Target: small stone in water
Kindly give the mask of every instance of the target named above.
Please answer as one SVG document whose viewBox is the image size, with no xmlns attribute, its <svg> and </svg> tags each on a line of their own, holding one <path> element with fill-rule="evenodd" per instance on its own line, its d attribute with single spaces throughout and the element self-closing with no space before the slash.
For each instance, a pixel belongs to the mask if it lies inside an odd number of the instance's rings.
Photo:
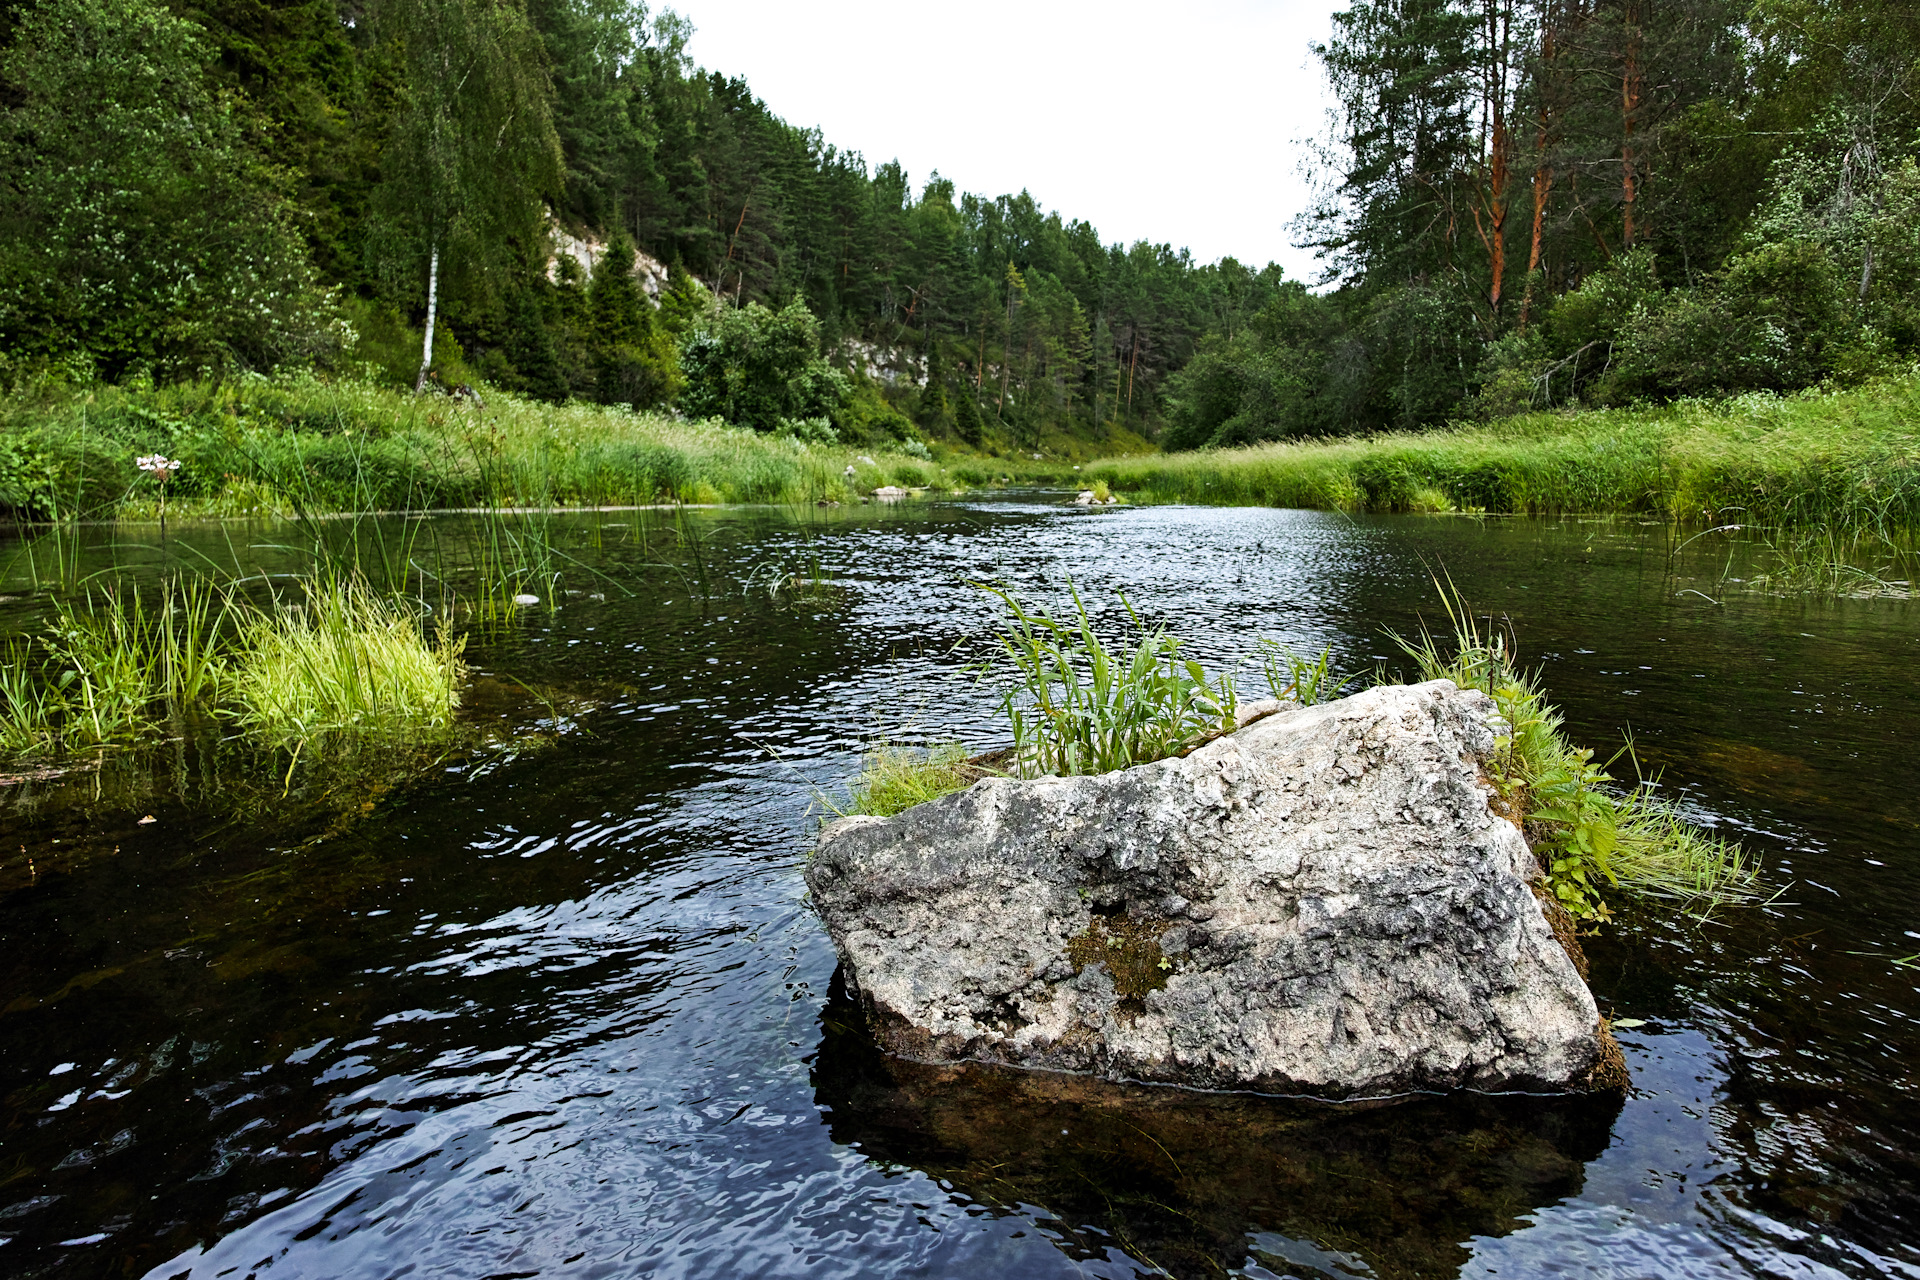
<svg viewBox="0 0 1920 1280">
<path fill-rule="evenodd" d="M 540 603 L 540 599 L 537 595 L 521 593 L 513 596 L 513 603 L 517 605 L 534 605 Z"/>
</svg>

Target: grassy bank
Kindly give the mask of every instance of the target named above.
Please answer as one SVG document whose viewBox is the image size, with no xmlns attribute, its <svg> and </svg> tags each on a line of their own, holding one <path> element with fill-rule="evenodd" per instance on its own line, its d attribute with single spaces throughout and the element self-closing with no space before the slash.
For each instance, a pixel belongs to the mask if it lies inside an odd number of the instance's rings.
<svg viewBox="0 0 1920 1280">
<path fill-rule="evenodd" d="M 0 507 L 31 518 L 151 518 L 159 513 L 160 485 L 133 465 L 136 456 L 158 453 L 182 462 L 166 486 L 166 514 L 179 517 L 463 507 L 848 501 L 881 485 L 945 489 L 1070 475 L 1066 462 L 901 452 L 797 442 L 711 422 L 693 423 L 597 405 L 556 406 L 491 393 L 485 404 L 439 395 L 419 397 L 356 381 L 293 377 L 163 387 L 39 388 L 0 398 Z"/>
<path fill-rule="evenodd" d="M 1427 433 L 1309 441 L 1096 462 L 1085 470 L 1136 500 L 1372 511 L 1470 511 L 1538 514 L 1636 512 L 1667 519 L 1784 527 L 1853 527 L 1880 531 L 1920 529 L 1920 373 L 1839 392 L 1778 397 L 1754 395 L 1720 403 L 1523 415 L 1488 424 Z"/>
</svg>

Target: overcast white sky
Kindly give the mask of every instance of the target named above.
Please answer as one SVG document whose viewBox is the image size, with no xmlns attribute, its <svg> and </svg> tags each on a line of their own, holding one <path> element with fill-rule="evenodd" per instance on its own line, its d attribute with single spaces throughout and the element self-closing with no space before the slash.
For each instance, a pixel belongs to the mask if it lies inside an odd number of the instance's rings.
<svg viewBox="0 0 1920 1280">
<path fill-rule="evenodd" d="M 1120 0 L 992 0 L 941 6 L 886 0 L 668 0 L 696 26 L 689 53 L 700 66 L 744 78 L 775 112 L 795 125 L 820 127 L 831 144 L 863 153 L 870 165 L 898 158 L 918 190 L 934 168 L 964 190 L 990 196 L 1027 189 L 1044 207 L 1093 222 L 1107 242 L 1143 239 L 1189 248 L 1200 262 L 1231 255 L 1254 266 L 1277 260 L 1294 279 L 1315 280 L 1313 256 L 1290 245 L 1287 224 L 1309 201 L 1302 142 L 1324 129 L 1325 83 L 1308 47 L 1328 34 L 1331 0 L 1191 0 L 1179 5 Z"/>
</svg>

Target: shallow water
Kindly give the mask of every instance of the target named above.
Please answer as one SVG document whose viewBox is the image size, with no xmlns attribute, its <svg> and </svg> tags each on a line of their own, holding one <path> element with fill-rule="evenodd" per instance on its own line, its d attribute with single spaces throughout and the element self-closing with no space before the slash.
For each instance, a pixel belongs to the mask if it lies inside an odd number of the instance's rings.
<svg viewBox="0 0 1920 1280">
<path fill-rule="evenodd" d="M 497 691 L 529 684 L 560 706 L 572 729 L 454 758 L 304 768 L 183 742 L 84 777 L 7 789 L 0 878 L 0 1273 L 33 1276 L 1132 1276 L 1920 1276 L 1913 1067 L 1919 972 L 1895 962 L 1920 950 L 1915 606 L 1897 601 L 1794 602 L 1725 592 L 1722 564 L 1635 522 L 1378 518 L 1248 509 L 1074 510 L 1019 501 L 810 513 L 735 510 L 683 520 L 588 513 L 551 522 L 564 552 L 559 607 L 474 636 L 469 657 L 493 679 L 476 714 L 525 726 L 547 714 Z M 965 579 L 993 577 L 1058 605 L 1070 579 L 1112 620 L 1116 587 L 1215 663 L 1238 659 L 1266 633 L 1368 669 L 1435 604 L 1433 569 L 1511 621 L 1578 740 L 1610 749 L 1624 731 L 1706 820 L 1762 851 L 1778 901 L 1702 928 L 1632 906 L 1589 947 L 1601 1007 L 1646 1024 L 1621 1035 L 1637 1085 L 1624 1102 L 1461 1096 L 1361 1107 L 1092 1087 L 1071 1078 L 907 1067 L 875 1052 L 838 995 L 831 949 L 802 898 L 800 866 L 818 808 L 875 731 L 993 745 L 992 692 L 964 668 L 983 655 L 994 612 Z M 119 564 L 139 576 L 206 559 L 287 572 L 301 561 L 282 529 L 175 528 L 168 537 L 102 532 L 60 571 L 46 546 L 9 563 L 5 622 L 25 628 L 45 606 L 32 576 Z M 481 539 L 478 522 L 451 517 L 372 529 L 391 563 L 457 580 Z M 827 570 L 833 582 L 809 601 L 767 591 L 775 577 Z"/>
</svg>

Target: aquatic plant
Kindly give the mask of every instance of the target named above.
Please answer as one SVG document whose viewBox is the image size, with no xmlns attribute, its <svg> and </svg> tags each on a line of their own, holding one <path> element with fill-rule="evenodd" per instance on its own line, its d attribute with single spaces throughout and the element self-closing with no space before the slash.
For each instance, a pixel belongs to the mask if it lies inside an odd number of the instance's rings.
<svg viewBox="0 0 1920 1280">
<path fill-rule="evenodd" d="M 88 749 L 145 736 L 169 719 L 179 719 L 212 697 L 224 672 L 228 603 L 223 595 L 204 579 L 163 580 L 157 610 L 150 615 L 138 593 L 89 590 L 78 597 L 59 601 L 42 637 L 9 640 L 0 670 L 0 754 L 15 756 Z"/>
<path fill-rule="evenodd" d="M 295 744 L 342 731 L 379 739 L 415 739 L 450 727 L 458 703 L 464 642 L 443 631 L 430 639 L 418 611 L 378 597 L 358 579 L 331 579 L 305 585 L 303 597 L 257 616 L 248 626 L 234 664 L 231 687 L 237 722 L 270 743 Z"/>
<path fill-rule="evenodd" d="M 165 516 L 167 485 L 173 474 L 182 465 L 179 459 L 170 459 L 158 453 L 136 457 L 136 465 L 138 469 L 156 478 L 159 484 L 159 519 L 164 524 Z"/>
<path fill-rule="evenodd" d="M 1295 701 L 1302 705 L 1313 705 L 1340 697 L 1351 683 L 1358 678 L 1357 672 L 1338 677 L 1333 671 L 1331 647 L 1325 647 L 1315 659 L 1307 660 L 1282 643 L 1262 636 L 1259 642 L 1263 674 L 1275 698 Z"/>
<path fill-rule="evenodd" d="M 13 758 L 36 754 L 55 746 L 66 703 L 59 689 L 48 680 L 43 665 L 30 642 L 21 637 L 8 640 L 0 661 L 0 752 Z"/>
<path fill-rule="evenodd" d="M 1855 597 L 1909 597 L 1917 570 L 1911 545 L 1873 529 L 1816 528 L 1777 531 L 1764 538 L 1764 568 L 1741 585 L 1774 594 Z"/>
<path fill-rule="evenodd" d="M 1014 733 L 1014 771 L 1024 776 L 1102 773 L 1175 755 L 1234 727 L 1237 700 L 1232 676 L 1209 677 L 1198 662 L 1181 657 L 1182 641 L 1159 628 L 1147 629 L 1124 596 L 1119 597 L 1135 633 L 1130 643 L 1111 651 L 1097 634 L 1077 590 L 1071 592 L 1077 617 L 1062 622 L 1021 604 L 1008 590 L 990 585 L 973 584 L 1002 600 L 1007 616 L 997 638 L 1004 660 L 987 669 L 1011 678 L 1000 706 Z"/>
<path fill-rule="evenodd" d="M 1606 763 L 1596 763 L 1592 751 L 1567 742 L 1561 716 L 1544 698 L 1535 675 L 1514 663 L 1508 634 L 1489 620 L 1485 628 L 1450 581 L 1435 580 L 1450 626 L 1444 639 L 1423 625 L 1416 638 L 1392 637 L 1415 662 L 1424 679 L 1442 679 L 1489 694 L 1506 726 L 1485 769 L 1497 793 L 1497 808 L 1527 835 L 1552 896 L 1578 921 L 1602 921 L 1611 915 L 1604 894 L 1617 886 L 1648 896 L 1679 900 L 1696 916 L 1758 897 L 1758 863 L 1738 846 L 1692 827 L 1647 781 L 1623 793 L 1607 770 L 1632 751 L 1625 747 Z"/>
</svg>

